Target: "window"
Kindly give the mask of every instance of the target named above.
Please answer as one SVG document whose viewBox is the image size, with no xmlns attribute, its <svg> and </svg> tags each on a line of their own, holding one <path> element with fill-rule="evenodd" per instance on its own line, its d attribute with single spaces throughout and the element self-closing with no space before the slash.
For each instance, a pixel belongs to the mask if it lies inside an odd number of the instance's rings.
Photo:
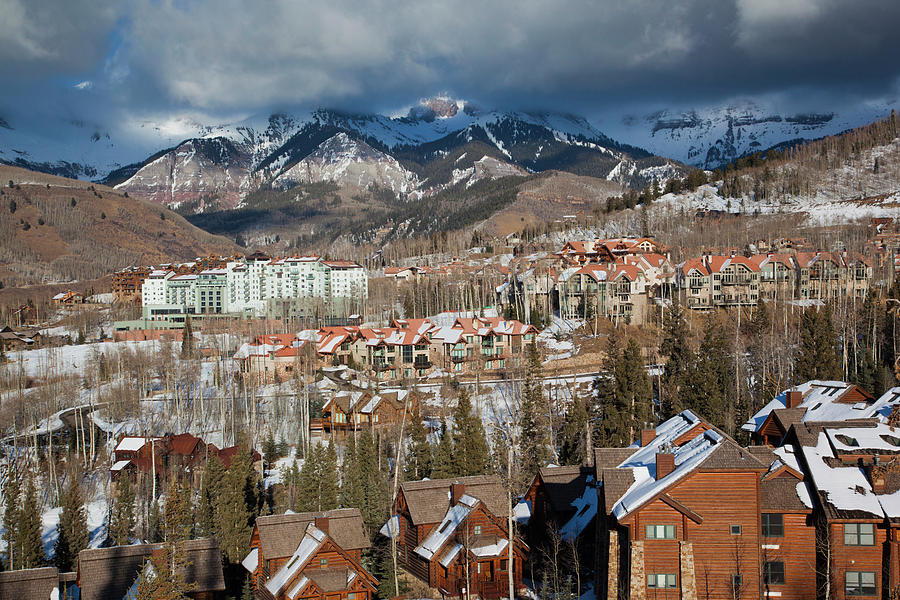
<svg viewBox="0 0 900 600">
<path fill-rule="evenodd" d="M 647 577 L 647 584 L 648 588 L 676 588 L 676 583 L 675 574 L 649 574 Z"/>
<path fill-rule="evenodd" d="M 654 539 L 675 539 L 676 533 L 676 529 L 674 525 L 647 525 L 645 538 L 649 540 Z"/>
<path fill-rule="evenodd" d="M 764 566 L 764 584 L 785 584 L 785 574 L 784 563 L 779 561 L 774 562 L 766 562 Z"/>
<path fill-rule="evenodd" d="M 328 563 L 327 558 L 323 558 L 321 559 L 320 560 L 320 567 L 325 568 L 327 567 Z"/>
<path fill-rule="evenodd" d="M 742 585 L 742 575 L 738 574 L 731 574 L 731 581 L 732 589 L 739 589 Z"/>
<path fill-rule="evenodd" d="M 761 515 L 762 531 L 762 535 L 765 537 L 784 537 L 783 515 L 776 513 L 764 513 Z"/>
<path fill-rule="evenodd" d="M 845 595 L 850 596 L 876 596 L 876 576 L 875 572 L 869 572 L 847 571 L 845 574 Z"/>
<path fill-rule="evenodd" d="M 867 523 L 844 524 L 844 544 L 855 546 L 873 546 L 875 543 L 875 529 L 874 524 Z"/>
<path fill-rule="evenodd" d="M 501 560 L 500 561 L 499 570 L 504 572 L 507 571 L 508 565 L 508 559 L 503 559 Z"/>
<path fill-rule="evenodd" d="M 738 525 L 731 525 L 730 527 L 730 531 L 731 535 L 741 535 L 742 533 L 742 527 L 739 523 Z"/>
<path fill-rule="evenodd" d="M 482 526 L 480 525 L 475 525 L 474 528 L 474 535 L 481 535 L 482 531 Z"/>
</svg>

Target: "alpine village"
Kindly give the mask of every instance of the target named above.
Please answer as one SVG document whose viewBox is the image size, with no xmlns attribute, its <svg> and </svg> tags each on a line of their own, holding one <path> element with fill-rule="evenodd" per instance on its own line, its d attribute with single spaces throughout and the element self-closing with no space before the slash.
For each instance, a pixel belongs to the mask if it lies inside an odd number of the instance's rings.
<svg viewBox="0 0 900 600">
<path fill-rule="evenodd" d="M 365 3 L 103 2 L 0 1 L 0 199 L 0 600 L 900 600 L 900 129 L 896 32 L 900 16 L 893 3 L 760 2 L 598 3 L 372 6 Z M 479 102 L 444 93 L 409 101 L 439 83 Z"/>
</svg>

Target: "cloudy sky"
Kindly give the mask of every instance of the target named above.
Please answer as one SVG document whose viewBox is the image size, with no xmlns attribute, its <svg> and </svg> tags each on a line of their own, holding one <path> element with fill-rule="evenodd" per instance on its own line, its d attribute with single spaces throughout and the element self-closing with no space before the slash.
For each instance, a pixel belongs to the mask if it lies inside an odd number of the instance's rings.
<svg viewBox="0 0 900 600">
<path fill-rule="evenodd" d="M 873 102 L 892 102 L 898 97 L 900 1 L 894 0 L 479 0 L 403 1 L 377 0 L 0 0 L 0 114 L 50 113 L 95 118 L 118 114 L 160 116 L 186 113 L 227 119 L 277 108 L 326 106 L 392 112 L 442 90 L 493 107 L 562 109 L 593 116 L 661 107 L 713 106 L 739 98 L 766 98 L 791 110 L 830 110 Z"/>
</svg>

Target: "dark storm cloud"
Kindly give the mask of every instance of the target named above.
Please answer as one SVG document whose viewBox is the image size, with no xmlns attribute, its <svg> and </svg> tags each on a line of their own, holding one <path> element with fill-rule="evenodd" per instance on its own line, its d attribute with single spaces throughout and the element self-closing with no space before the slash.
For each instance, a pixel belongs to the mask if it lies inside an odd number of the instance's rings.
<svg viewBox="0 0 900 600">
<path fill-rule="evenodd" d="M 0 74 L 8 84 L 5 102 L 24 107 L 52 89 L 90 81 L 64 101 L 140 113 L 192 111 L 208 114 L 248 113 L 273 107 L 326 105 L 385 110 L 443 90 L 487 104 L 593 112 L 628 105 L 715 103 L 739 96 L 778 95 L 785 102 L 808 104 L 857 101 L 895 95 L 898 75 L 900 3 L 895 0 L 750 0 L 632 1 L 523 0 L 411 2 L 340 0 L 297 2 L 286 0 L 142 0 L 107 4 L 66 0 L 0 0 Z"/>
</svg>

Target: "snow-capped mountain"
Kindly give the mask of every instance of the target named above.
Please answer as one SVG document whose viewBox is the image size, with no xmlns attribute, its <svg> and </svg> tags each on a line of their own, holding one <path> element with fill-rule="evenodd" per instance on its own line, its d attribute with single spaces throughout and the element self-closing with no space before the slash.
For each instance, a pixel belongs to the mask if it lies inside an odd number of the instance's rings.
<svg viewBox="0 0 900 600">
<path fill-rule="evenodd" d="M 391 190 L 396 194 L 405 194 L 417 188 L 419 184 L 417 175 L 402 167 L 398 161 L 389 155 L 374 149 L 366 143 L 350 137 L 347 133 L 340 132 L 318 146 L 316 150 L 292 166 L 285 169 L 271 181 L 275 187 L 290 188 L 300 183 L 309 183 L 325 181 L 344 186 L 356 187 L 365 189 L 373 185 Z"/>
<path fill-rule="evenodd" d="M 253 117 L 232 123 L 207 125 L 191 119 L 119 124 L 112 130 L 76 122 L 41 130 L 49 133 L 29 136 L 28 130 L 7 122 L 0 130 L 0 161 L 116 185 L 118 189 L 150 198 L 186 212 L 235 208 L 250 191 L 261 185 L 327 181 L 364 188 L 374 184 L 413 199 L 460 181 L 461 173 L 471 171 L 474 178 L 559 169 L 633 185 L 646 185 L 651 179 L 676 174 L 681 167 L 637 148 L 615 142 L 582 117 L 568 114 L 483 110 L 459 100 L 443 96 L 422 100 L 402 116 L 350 113 L 325 109 Z M 499 162 L 490 168 L 475 165 L 486 157 Z"/>
<path fill-rule="evenodd" d="M 793 142 L 815 139 L 834 134 L 874 121 L 889 114 L 891 108 L 888 104 L 868 106 L 842 113 L 822 112 L 782 113 L 762 103 L 746 101 L 723 107 L 689 110 L 662 110 L 639 116 L 629 115 L 617 123 L 611 122 L 606 127 L 607 132 L 658 155 L 665 156 L 687 164 L 707 169 L 717 168 L 743 156 Z"/>
</svg>

